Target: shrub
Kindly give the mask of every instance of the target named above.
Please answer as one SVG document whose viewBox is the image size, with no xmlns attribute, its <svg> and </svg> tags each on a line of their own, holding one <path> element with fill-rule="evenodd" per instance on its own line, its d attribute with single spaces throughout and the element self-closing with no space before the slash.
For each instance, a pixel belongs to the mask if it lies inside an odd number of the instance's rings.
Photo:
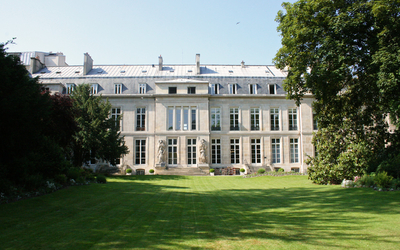
<svg viewBox="0 0 400 250">
<path fill-rule="evenodd" d="M 25 188 L 29 190 L 31 190 L 39 188 L 45 184 L 43 183 L 45 183 L 43 178 L 42 175 L 38 174 L 33 174 L 35 175 L 28 175 L 26 176 L 24 181 L 25 183 Z"/>
<path fill-rule="evenodd" d="M 126 173 L 132 173 L 132 169 L 131 168 L 127 168 L 126 171 Z"/>
<path fill-rule="evenodd" d="M 86 180 L 91 181 L 95 181 L 96 178 L 95 177 L 93 174 L 89 174 L 91 175 L 86 176 Z"/>
<path fill-rule="evenodd" d="M 67 176 L 64 174 L 59 174 L 61 175 L 56 175 L 54 178 L 55 182 L 56 182 L 63 185 L 67 183 Z"/>
<path fill-rule="evenodd" d="M 211 173 L 214 173 L 215 171 L 216 170 L 212 168 L 208 171 Z"/>
<path fill-rule="evenodd" d="M 72 167 L 68 169 L 67 174 L 68 179 L 72 179 L 77 180 L 78 178 L 81 174 L 81 169 L 76 167 Z"/>
<path fill-rule="evenodd" d="M 76 179 L 77 184 L 78 183 L 85 183 L 85 181 L 84 177 L 80 176 Z"/>
<path fill-rule="evenodd" d="M 400 179 L 393 179 L 391 183 L 391 188 L 395 189 L 395 190 L 399 188 L 400 188 Z"/>
<path fill-rule="evenodd" d="M 375 183 L 374 178 L 373 176 L 369 175 L 365 175 L 363 176 L 357 180 L 357 184 L 358 183 L 362 186 L 364 186 L 369 187 L 374 186 Z"/>
<path fill-rule="evenodd" d="M 259 169 L 258 169 L 257 173 L 260 174 L 264 174 L 265 173 L 265 169 L 261 168 Z"/>
<path fill-rule="evenodd" d="M 384 171 L 377 174 L 376 174 L 375 178 L 375 182 L 378 187 L 382 188 L 386 188 L 390 187 L 393 177 L 386 174 L 388 173 Z"/>
<path fill-rule="evenodd" d="M 101 175 L 98 175 L 96 179 L 97 181 L 97 183 L 106 183 L 107 181 L 105 176 L 100 174 Z"/>
<path fill-rule="evenodd" d="M 154 173 L 154 169 L 150 169 L 149 172 L 150 173 Z"/>
<path fill-rule="evenodd" d="M 246 171 L 244 170 L 246 169 L 242 168 L 241 167 L 240 172 L 244 173 Z"/>
<path fill-rule="evenodd" d="M 283 168 L 279 168 L 278 171 L 280 173 L 285 172 Z"/>
</svg>

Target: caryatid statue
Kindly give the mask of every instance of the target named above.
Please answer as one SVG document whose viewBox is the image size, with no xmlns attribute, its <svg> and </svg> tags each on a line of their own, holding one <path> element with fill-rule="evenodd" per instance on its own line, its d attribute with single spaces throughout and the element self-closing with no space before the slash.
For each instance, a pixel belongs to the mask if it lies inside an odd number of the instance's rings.
<svg viewBox="0 0 400 250">
<path fill-rule="evenodd" d="M 158 150 L 157 155 L 159 165 L 160 164 L 165 163 L 165 156 L 166 148 L 165 141 L 163 140 L 159 140 Z"/>
<path fill-rule="evenodd" d="M 200 140 L 199 151 L 200 155 L 199 153 L 199 163 L 207 163 L 207 147 L 205 139 L 201 139 L 203 140 Z"/>
</svg>

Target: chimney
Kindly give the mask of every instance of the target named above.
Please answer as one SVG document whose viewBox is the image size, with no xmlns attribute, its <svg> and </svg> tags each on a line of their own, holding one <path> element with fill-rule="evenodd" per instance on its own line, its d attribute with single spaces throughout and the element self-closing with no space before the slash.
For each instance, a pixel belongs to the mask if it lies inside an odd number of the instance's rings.
<svg viewBox="0 0 400 250">
<path fill-rule="evenodd" d="M 196 54 L 196 74 L 200 74 L 201 73 L 200 70 L 200 54 Z"/>
<path fill-rule="evenodd" d="M 161 55 L 159 57 L 159 71 L 162 71 L 163 69 L 163 59 Z"/>
<path fill-rule="evenodd" d="M 245 68 L 245 63 L 242 59 L 241 66 L 243 68 Z"/>
<path fill-rule="evenodd" d="M 83 75 L 87 75 L 93 67 L 93 59 L 91 57 L 88 53 L 85 53 L 84 56 L 84 62 L 83 71 Z"/>
<path fill-rule="evenodd" d="M 44 68 L 44 64 L 41 63 L 39 59 L 40 58 L 31 57 L 30 65 L 29 67 L 29 71 L 32 75 L 33 74 L 37 72 L 41 69 Z"/>
</svg>

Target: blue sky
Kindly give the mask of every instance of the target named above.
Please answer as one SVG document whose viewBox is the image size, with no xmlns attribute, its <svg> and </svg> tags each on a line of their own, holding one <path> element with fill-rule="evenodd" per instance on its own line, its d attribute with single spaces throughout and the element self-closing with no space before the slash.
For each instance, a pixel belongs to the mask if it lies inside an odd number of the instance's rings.
<svg viewBox="0 0 400 250">
<path fill-rule="evenodd" d="M 158 55 L 162 55 L 165 64 L 195 64 L 195 53 L 201 53 L 201 64 L 240 64 L 241 60 L 250 65 L 270 65 L 277 51 L 281 46 L 281 38 L 276 29 L 278 24 L 275 20 L 278 11 L 283 9 L 279 0 L 252 1 L 220 0 L 208 1 L 148 0 L 144 1 L 134 0 L 99 0 L 95 1 L 77 0 L 60 1 L 35 0 L 3 0 L 1 4 L 0 19 L 2 26 L 0 30 L 0 43 L 17 36 L 16 45 L 9 45 L 9 52 L 18 51 L 26 51 L 63 52 L 69 65 L 83 65 L 83 53 L 88 52 L 92 57 L 95 65 L 110 64 L 158 64 Z M 290 3 L 295 0 L 285 0 Z"/>
</svg>

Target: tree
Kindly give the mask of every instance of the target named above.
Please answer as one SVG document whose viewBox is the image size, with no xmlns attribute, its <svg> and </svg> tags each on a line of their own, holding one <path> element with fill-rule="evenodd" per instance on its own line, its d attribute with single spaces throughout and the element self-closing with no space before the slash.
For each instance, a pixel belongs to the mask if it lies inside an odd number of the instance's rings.
<svg viewBox="0 0 400 250">
<path fill-rule="evenodd" d="M 73 103 L 75 114 L 75 118 L 78 128 L 78 130 L 73 137 L 73 144 L 72 149 L 73 153 L 72 157 L 74 166 L 81 166 L 94 158 L 109 162 L 114 166 L 116 163 L 116 159 L 129 152 L 128 151 L 123 138 L 120 134 L 120 123 L 121 117 L 113 117 L 110 115 L 111 109 L 111 105 L 108 100 L 104 101 L 101 96 L 93 96 L 90 92 L 90 86 L 86 84 L 83 84 L 76 87 L 71 96 Z"/>
<path fill-rule="evenodd" d="M 298 105 L 305 94 L 313 94 L 316 100 L 313 105 L 320 130 L 314 137 L 314 143 L 319 154 L 309 160 L 309 177 L 316 183 L 336 183 L 345 178 L 351 178 L 364 172 L 377 154 L 390 142 L 397 145 L 396 137 L 388 133 L 387 115 L 391 114 L 393 120 L 397 125 L 400 112 L 400 76 L 400 19 L 400 2 L 396 0 L 345 0 L 341 1 L 319 0 L 301 0 L 293 4 L 283 3 L 286 13 L 279 11 L 276 20 L 279 24 L 278 29 L 282 35 L 282 47 L 278 52 L 274 60 L 277 67 L 289 70 L 284 86 L 289 98 L 294 99 Z"/>
<path fill-rule="evenodd" d="M 37 79 L 32 79 L 26 69 L 20 62 L 18 57 L 7 55 L 4 46 L 7 44 L 0 44 L 0 77 L 1 81 L 0 88 L 0 129 L 0 151 L 2 155 L 0 158 L 0 192 L 6 193 L 11 185 L 31 187 L 35 185 L 39 185 L 44 178 L 51 178 L 62 171 L 65 167 L 66 162 L 60 148 L 54 138 L 48 135 L 51 113 L 51 101 L 48 94 L 42 94 L 40 84 L 38 84 Z"/>
</svg>

